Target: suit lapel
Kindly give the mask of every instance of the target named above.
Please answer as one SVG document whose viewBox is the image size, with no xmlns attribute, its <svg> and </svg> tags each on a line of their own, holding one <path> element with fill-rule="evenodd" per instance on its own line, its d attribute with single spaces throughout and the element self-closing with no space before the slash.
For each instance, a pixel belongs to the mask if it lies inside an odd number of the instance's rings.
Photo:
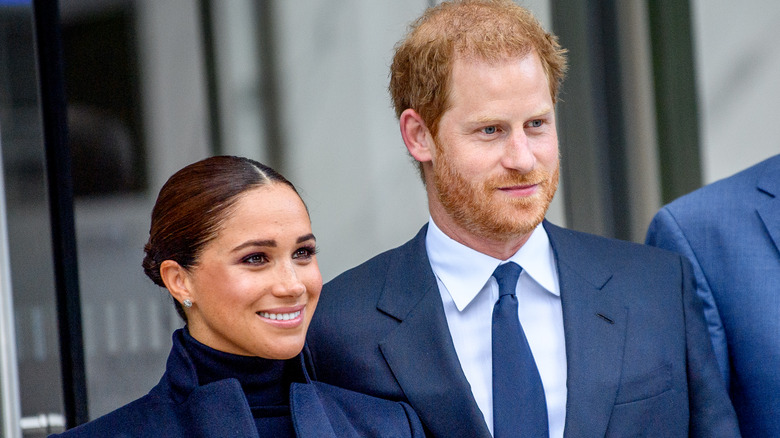
<svg viewBox="0 0 780 438">
<path fill-rule="evenodd" d="M 758 213 L 778 251 L 780 251 L 780 199 L 777 198 L 780 194 L 780 157 L 776 157 L 771 160 L 770 165 L 766 166 L 765 170 L 759 178 L 757 186 L 758 190 L 772 197 L 766 201 L 760 204 L 757 208 Z"/>
<path fill-rule="evenodd" d="M 490 437 L 485 421 L 474 399 L 457 357 L 447 324 L 436 279 L 430 267 L 425 247 L 426 225 L 414 239 L 399 249 L 400 253 L 388 268 L 387 282 L 377 305 L 379 310 L 399 320 L 401 324 L 378 346 L 412 406 L 434 436 L 463 437 Z"/>
<path fill-rule="evenodd" d="M 610 290 L 610 280 L 614 274 L 592 256 L 586 245 L 581 244 L 577 233 L 553 225 L 544 221 L 556 259 L 559 274 L 567 358 L 567 398 L 565 436 L 601 436 L 605 434 L 617 394 L 622 363 L 628 312 L 626 307 L 619 299 L 619 291 Z"/>
</svg>

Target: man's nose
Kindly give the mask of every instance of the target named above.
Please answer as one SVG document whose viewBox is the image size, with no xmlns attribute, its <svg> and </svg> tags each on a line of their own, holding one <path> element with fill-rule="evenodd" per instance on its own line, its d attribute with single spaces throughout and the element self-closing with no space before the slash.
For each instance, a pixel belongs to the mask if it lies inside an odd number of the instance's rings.
<svg viewBox="0 0 780 438">
<path fill-rule="evenodd" d="M 519 130 L 512 133 L 505 146 L 504 156 L 502 162 L 504 167 L 518 171 L 522 173 L 527 173 L 534 169 L 536 162 L 536 158 L 531 149 L 528 137 L 523 130 Z"/>
</svg>

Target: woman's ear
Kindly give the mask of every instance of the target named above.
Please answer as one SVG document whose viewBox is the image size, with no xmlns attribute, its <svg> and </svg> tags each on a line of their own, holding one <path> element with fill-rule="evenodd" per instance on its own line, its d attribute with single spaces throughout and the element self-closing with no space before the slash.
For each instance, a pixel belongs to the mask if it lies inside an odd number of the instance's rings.
<svg viewBox="0 0 780 438">
<path fill-rule="evenodd" d="M 164 260 L 160 266 L 160 272 L 162 280 L 169 292 L 177 302 L 182 303 L 186 300 L 195 301 L 191 295 L 189 279 L 189 272 L 175 261 L 171 260 Z"/>
<path fill-rule="evenodd" d="M 433 140 L 429 130 L 422 118 L 414 109 L 406 109 L 399 118 L 399 121 L 402 137 L 411 156 L 416 160 L 423 163 L 432 160 Z"/>
</svg>

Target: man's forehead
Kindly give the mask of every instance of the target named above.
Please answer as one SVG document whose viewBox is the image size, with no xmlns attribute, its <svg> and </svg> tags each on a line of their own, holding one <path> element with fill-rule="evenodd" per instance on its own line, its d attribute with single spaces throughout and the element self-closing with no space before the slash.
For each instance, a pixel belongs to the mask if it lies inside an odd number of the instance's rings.
<svg viewBox="0 0 780 438">
<path fill-rule="evenodd" d="M 452 69 L 468 65 L 473 66 L 485 65 L 490 66 L 498 66 L 509 63 L 520 63 L 531 57 L 535 58 L 537 62 L 541 65 L 541 59 L 535 51 L 530 49 L 522 52 L 514 53 L 497 54 L 492 56 L 483 56 L 477 53 L 469 53 L 457 52 L 452 61 Z"/>
<path fill-rule="evenodd" d="M 505 57 L 489 60 L 473 57 L 459 57 L 453 60 L 453 61 L 447 85 L 447 99 L 445 107 L 445 111 L 451 107 L 454 95 L 464 91 L 462 86 L 456 88 L 454 85 L 456 81 L 471 80 L 475 75 L 480 76 L 487 70 L 496 69 L 513 64 L 521 64 L 526 63 L 526 68 L 529 67 L 528 61 L 532 60 L 536 65 L 531 68 L 541 72 L 545 85 L 546 90 L 552 93 L 549 86 L 549 77 L 540 58 L 534 51 L 521 56 L 513 57 Z M 495 77 L 488 80 L 496 81 Z M 489 77 L 489 74 L 484 77 Z"/>
</svg>

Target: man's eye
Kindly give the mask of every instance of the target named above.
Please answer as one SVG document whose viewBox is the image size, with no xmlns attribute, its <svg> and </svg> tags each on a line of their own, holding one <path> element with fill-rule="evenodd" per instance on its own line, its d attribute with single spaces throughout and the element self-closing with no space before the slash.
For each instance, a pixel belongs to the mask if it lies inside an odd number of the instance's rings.
<svg viewBox="0 0 780 438">
<path fill-rule="evenodd" d="M 497 131 L 497 127 L 495 126 L 489 126 L 482 129 L 482 132 L 489 135 L 495 134 Z"/>
<path fill-rule="evenodd" d="M 536 128 L 541 127 L 543 123 L 544 122 L 540 119 L 535 119 L 537 120 L 532 120 L 529 125 L 529 127 Z"/>
</svg>

